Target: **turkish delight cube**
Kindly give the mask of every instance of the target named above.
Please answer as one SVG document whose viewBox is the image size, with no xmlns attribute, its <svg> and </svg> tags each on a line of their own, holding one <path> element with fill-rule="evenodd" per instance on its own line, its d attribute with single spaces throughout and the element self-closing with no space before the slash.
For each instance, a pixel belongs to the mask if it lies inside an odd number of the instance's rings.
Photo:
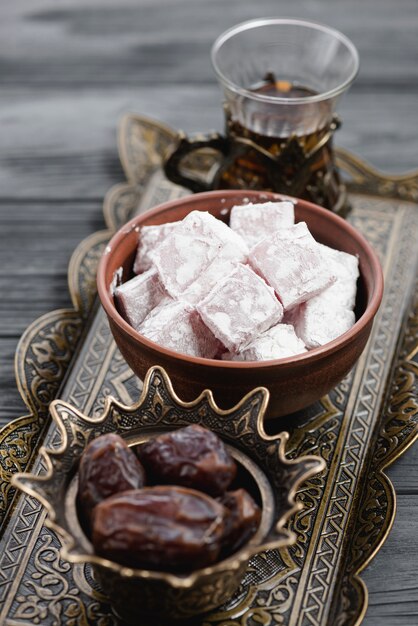
<svg viewBox="0 0 418 626">
<path fill-rule="evenodd" d="M 167 295 L 160 282 L 158 275 L 155 269 L 151 269 L 146 272 L 135 277 L 115 288 L 114 295 L 117 308 L 124 319 L 136 330 L 147 316 L 162 300 Z"/>
<path fill-rule="evenodd" d="M 161 280 L 165 288 L 172 297 L 181 297 L 184 292 L 209 266 L 215 258 L 222 259 L 226 261 L 232 260 L 246 262 L 248 254 L 248 247 L 240 236 L 232 231 L 228 226 L 207 212 L 193 211 L 168 235 L 155 251 L 153 259 Z"/>
<path fill-rule="evenodd" d="M 344 307 L 336 306 L 330 306 L 329 300 L 321 294 L 300 305 L 298 308 L 291 312 L 291 319 L 287 318 L 286 319 L 293 322 L 296 334 L 305 344 L 310 349 L 321 346 L 335 339 L 350 329 L 355 324 L 355 316 L 353 311 Z"/>
<path fill-rule="evenodd" d="M 319 243 L 323 256 L 328 260 L 337 281 L 323 291 L 320 295 L 329 300 L 330 304 L 349 309 L 354 309 L 355 305 L 357 290 L 357 280 L 359 276 L 359 265 L 357 257 L 343 251 L 339 251 Z"/>
<path fill-rule="evenodd" d="M 253 269 L 263 277 L 269 285 L 275 289 L 277 295 L 286 311 L 318 294 L 334 282 L 335 278 L 321 250 L 320 246 L 311 235 L 305 223 L 299 223 L 294 226 L 274 233 L 261 241 L 250 251 L 249 262 Z"/>
<path fill-rule="evenodd" d="M 237 354 L 222 355 L 223 360 L 229 359 L 236 361 L 259 361 L 285 358 L 294 356 L 302 353 L 307 352 L 304 342 L 297 336 L 292 325 L 289 324 L 279 323 L 261 334 L 248 344 Z"/>
<path fill-rule="evenodd" d="M 215 258 L 207 268 L 205 269 L 182 295 L 182 299 L 191 304 L 197 304 L 207 296 L 213 288 L 235 269 L 238 266 L 237 262 L 230 260 L 224 260 L 221 258 Z"/>
<path fill-rule="evenodd" d="M 186 216 L 182 222 L 183 228 L 192 234 L 201 236 L 213 242 L 215 248 L 222 251 L 222 257 L 225 259 L 246 259 L 249 250 L 247 245 L 241 236 L 231 230 L 229 226 L 206 211 L 199 211 L 195 210 Z"/>
<path fill-rule="evenodd" d="M 288 228 L 294 225 L 294 204 L 290 201 L 283 201 L 281 202 L 267 202 L 259 204 L 250 204 L 234 206 L 231 210 L 230 217 L 230 227 L 242 237 L 251 248 L 259 241 L 277 230 Z"/>
<path fill-rule="evenodd" d="M 272 288 L 268 286 L 262 278 L 258 276 L 247 266 L 239 264 L 235 270 L 221 281 L 196 308 L 200 314 L 203 320 L 217 338 L 231 351 L 238 352 L 240 348 L 250 342 L 258 335 L 280 321 L 283 315 L 283 309 Z"/>
<path fill-rule="evenodd" d="M 359 266 L 358 257 L 343 251 L 332 248 L 323 244 L 318 244 L 323 253 L 335 266 L 335 271 L 337 278 L 345 279 L 352 278 L 357 279 L 359 275 Z"/>
<path fill-rule="evenodd" d="M 171 302 L 165 302 L 153 310 L 139 327 L 138 331 L 144 336 L 162 346 L 178 352 L 197 357 L 212 358 L 223 351 L 223 347 L 219 341 L 205 325 L 195 308 L 186 302 L 172 300 Z"/>
<path fill-rule="evenodd" d="M 300 222 L 281 230 L 278 234 L 281 240 L 286 241 L 293 241 L 297 240 L 301 242 L 311 242 L 313 238 L 305 222 Z M 274 233 L 269 233 L 268 237 L 270 237 Z"/>
<path fill-rule="evenodd" d="M 138 245 L 133 268 L 134 273 L 138 274 L 144 272 L 152 267 L 153 263 L 153 254 L 157 246 L 165 239 L 167 235 L 175 229 L 179 222 L 173 222 L 160 225 L 143 226 L 140 230 Z"/>
</svg>

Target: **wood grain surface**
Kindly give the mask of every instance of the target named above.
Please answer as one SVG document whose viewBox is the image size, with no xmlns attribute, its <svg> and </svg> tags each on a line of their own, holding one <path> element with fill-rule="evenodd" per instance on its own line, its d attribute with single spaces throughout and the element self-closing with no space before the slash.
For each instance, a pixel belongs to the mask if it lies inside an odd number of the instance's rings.
<svg viewBox="0 0 418 626">
<path fill-rule="evenodd" d="M 101 204 L 108 187 L 124 179 L 115 148 L 117 120 L 127 111 L 141 112 L 188 131 L 222 129 L 220 95 L 209 60 L 210 43 L 226 28 L 251 17 L 279 15 L 299 17 L 329 24 L 345 32 L 360 50 L 361 70 L 357 80 L 339 107 L 344 122 L 335 143 L 350 149 L 385 171 L 399 172 L 418 167 L 418 0 L 247 0 L 22 0 L 1 3 L 0 15 L 0 425 L 25 412 L 15 385 L 13 369 L 14 352 L 20 335 L 33 319 L 55 308 L 71 306 L 67 290 L 67 263 L 76 244 L 90 233 L 103 227 Z M 418 626 L 418 446 L 414 447 L 388 471 L 398 493 L 398 511 L 395 525 L 383 549 L 363 574 L 369 590 L 369 607 L 363 626 Z"/>
</svg>

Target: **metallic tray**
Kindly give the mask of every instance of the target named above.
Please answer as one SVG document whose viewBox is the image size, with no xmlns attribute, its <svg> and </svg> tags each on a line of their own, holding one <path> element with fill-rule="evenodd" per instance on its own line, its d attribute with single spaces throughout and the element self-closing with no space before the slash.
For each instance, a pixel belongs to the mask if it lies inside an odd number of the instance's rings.
<svg viewBox="0 0 418 626">
<path fill-rule="evenodd" d="M 361 623 L 367 608 L 367 590 L 359 575 L 381 547 L 392 526 L 395 510 L 395 492 L 383 470 L 418 438 L 418 346 L 417 342 L 418 306 L 416 283 L 418 220 L 418 173 L 401 176 L 383 176 L 347 152 L 339 150 L 338 163 L 348 182 L 354 208 L 349 220 L 366 235 L 381 257 L 386 284 L 383 302 L 375 322 L 369 344 L 354 370 L 326 397 L 302 412 L 267 423 L 269 431 L 289 430 L 288 457 L 311 453 L 324 457 L 328 467 L 323 474 L 304 483 L 297 496 L 304 506 L 290 524 L 298 539 L 294 547 L 257 555 L 251 562 L 240 589 L 229 603 L 213 613 L 194 621 L 195 625 L 284 626 L 350 626 Z M 87 565 L 71 566 L 59 558 L 60 539 L 44 525 L 45 514 L 40 504 L 30 497 L 16 494 L 10 483 L 12 474 L 30 469 L 35 473 L 44 471 L 39 445 L 58 446 L 59 434 L 49 417 L 48 405 L 56 396 L 71 403 L 86 414 L 97 415 L 103 411 L 105 397 L 111 393 L 127 405 L 137 400 L 142 383 L 129 370 L 113 342 L 105 316 L 96 303 L 95 274 L 98 260 L 111 234 L 134 214 L 157 203 L 189 193 L 166 180 L 161 169 L 163 154 L 175 137 L 174 130 L 137 115 L 127 115 L 121 122 L 118 147 L 128 182 L 113 187 L 105 197 L 104 212 L 108 230 L 93 234 L 76 249 L 69 266 L 69 286 L 74 309 L 54 311 L 35 321 L 24 334 L 16 352 L 16 377 L 18 387 L 30 413 L 8 424 L 0 433 L 0 623 L 9 626 L 32 624 L 80 626 L 89 624 L 108 625 L 118 623 Z M 195 156 L 189 167 L 200 172 L 210 170 L 215 156 L 204 152 Z"/>
</svg>

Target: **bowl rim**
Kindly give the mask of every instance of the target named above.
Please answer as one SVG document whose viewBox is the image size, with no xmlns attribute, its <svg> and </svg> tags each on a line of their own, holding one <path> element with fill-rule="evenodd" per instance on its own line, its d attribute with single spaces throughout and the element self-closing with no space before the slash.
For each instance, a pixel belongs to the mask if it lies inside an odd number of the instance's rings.
<svg viewBox="0 0 418 626">
<path fill-rule="evenodd" d="M 100 259 L 97 272 L 97 285 L 100 301 L 107 315 L 123 332 L 149 349 L 162 353 L 165 357 L 216 369 L 236 369 L 240 370 L 257 369 L 268 369 L 277 365 L 286 366 L 307 361 L 314 363 L 325 355 L 330 355 L 348 345 L 357 334 L 362 332 L 373 319 L 379 308 L 383 295 L 384 282 L 382 267 L 374 249 L 364 236 L 351 224 L 331 211 L 306 200 L 272 192 L 249 190 L 216 190 L 192 194 L 162 203 L 132 218 L 113 235 Z M 325 217 L 344 229 L 365 251 L 376 282 L 368 304 L 362 315 L 349 330 L 330 342 L 301 354 L 284 358 L 259 361 L 225 361 L 194 356 L 172 350 L 146 338 L 126 322 L 117 310 L 109 290 L 106 286 L 105 277 L 108 261 L 116 247 L 134 230 L 140 226 L 139 222 L 181 205 L 195 204 L 196 201 L 227 198 L 247 198 L 255 195 L 266 201 L 276 201 L 289 200 Z"/>
</svg>

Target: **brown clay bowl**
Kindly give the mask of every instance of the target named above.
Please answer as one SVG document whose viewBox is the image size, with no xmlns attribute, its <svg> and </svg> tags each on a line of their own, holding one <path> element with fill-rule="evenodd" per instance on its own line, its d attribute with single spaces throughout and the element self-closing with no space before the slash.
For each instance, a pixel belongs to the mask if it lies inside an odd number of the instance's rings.
<svg viewBox="0 0 418 626">
<path fill-rule="evenodd" d="M 266 417 L 275 417 L 292 413 L 308 406 L 330 391 L 352 368 L 362 353 L 371 331 L 374 317 L 379 307 L 383 292 L 383 279 L 381 267 L 376 254 L 363 236 L 346 221 L 329 211 L 306 201 L 294 199 L 296 221 L 305 221 L 316 240 L 329 246 L 358 256 L 360 269 L 356 309 L 356 322 L 350 330 L 325 345 L 294 357 L 260 362 L 237 362 L 198 358 L 172 351 L 143 337 L 128 324 L 117 311 L 111 292 L 111 284 L 117 269 L 123 266 L 123 277 L 131 277 L 140 226 L 153 225 L 180 220 L 193 210 L 207 211 L 226 222 L 233 205 L 242 204 L 247 201 L 260 202 L 271 200 L 284 200 L 285 196 L 264 192 L 222 190 L 197 194 L 162 204 L 130 221 L 113 236 L 100 262 L 98 270 L 98 292 L 116 342 L 122 354 L 133 371 L 142 379 L 150 366 L 159 365 L 166 370 L 179 394 L 185 400 L 190 400 L 207 388 L 211 389 L 218 406 L 225 409 L 234 405 L 255 386 L 264 386 L 270 391 L 270 402 Z"/>
</svg>

